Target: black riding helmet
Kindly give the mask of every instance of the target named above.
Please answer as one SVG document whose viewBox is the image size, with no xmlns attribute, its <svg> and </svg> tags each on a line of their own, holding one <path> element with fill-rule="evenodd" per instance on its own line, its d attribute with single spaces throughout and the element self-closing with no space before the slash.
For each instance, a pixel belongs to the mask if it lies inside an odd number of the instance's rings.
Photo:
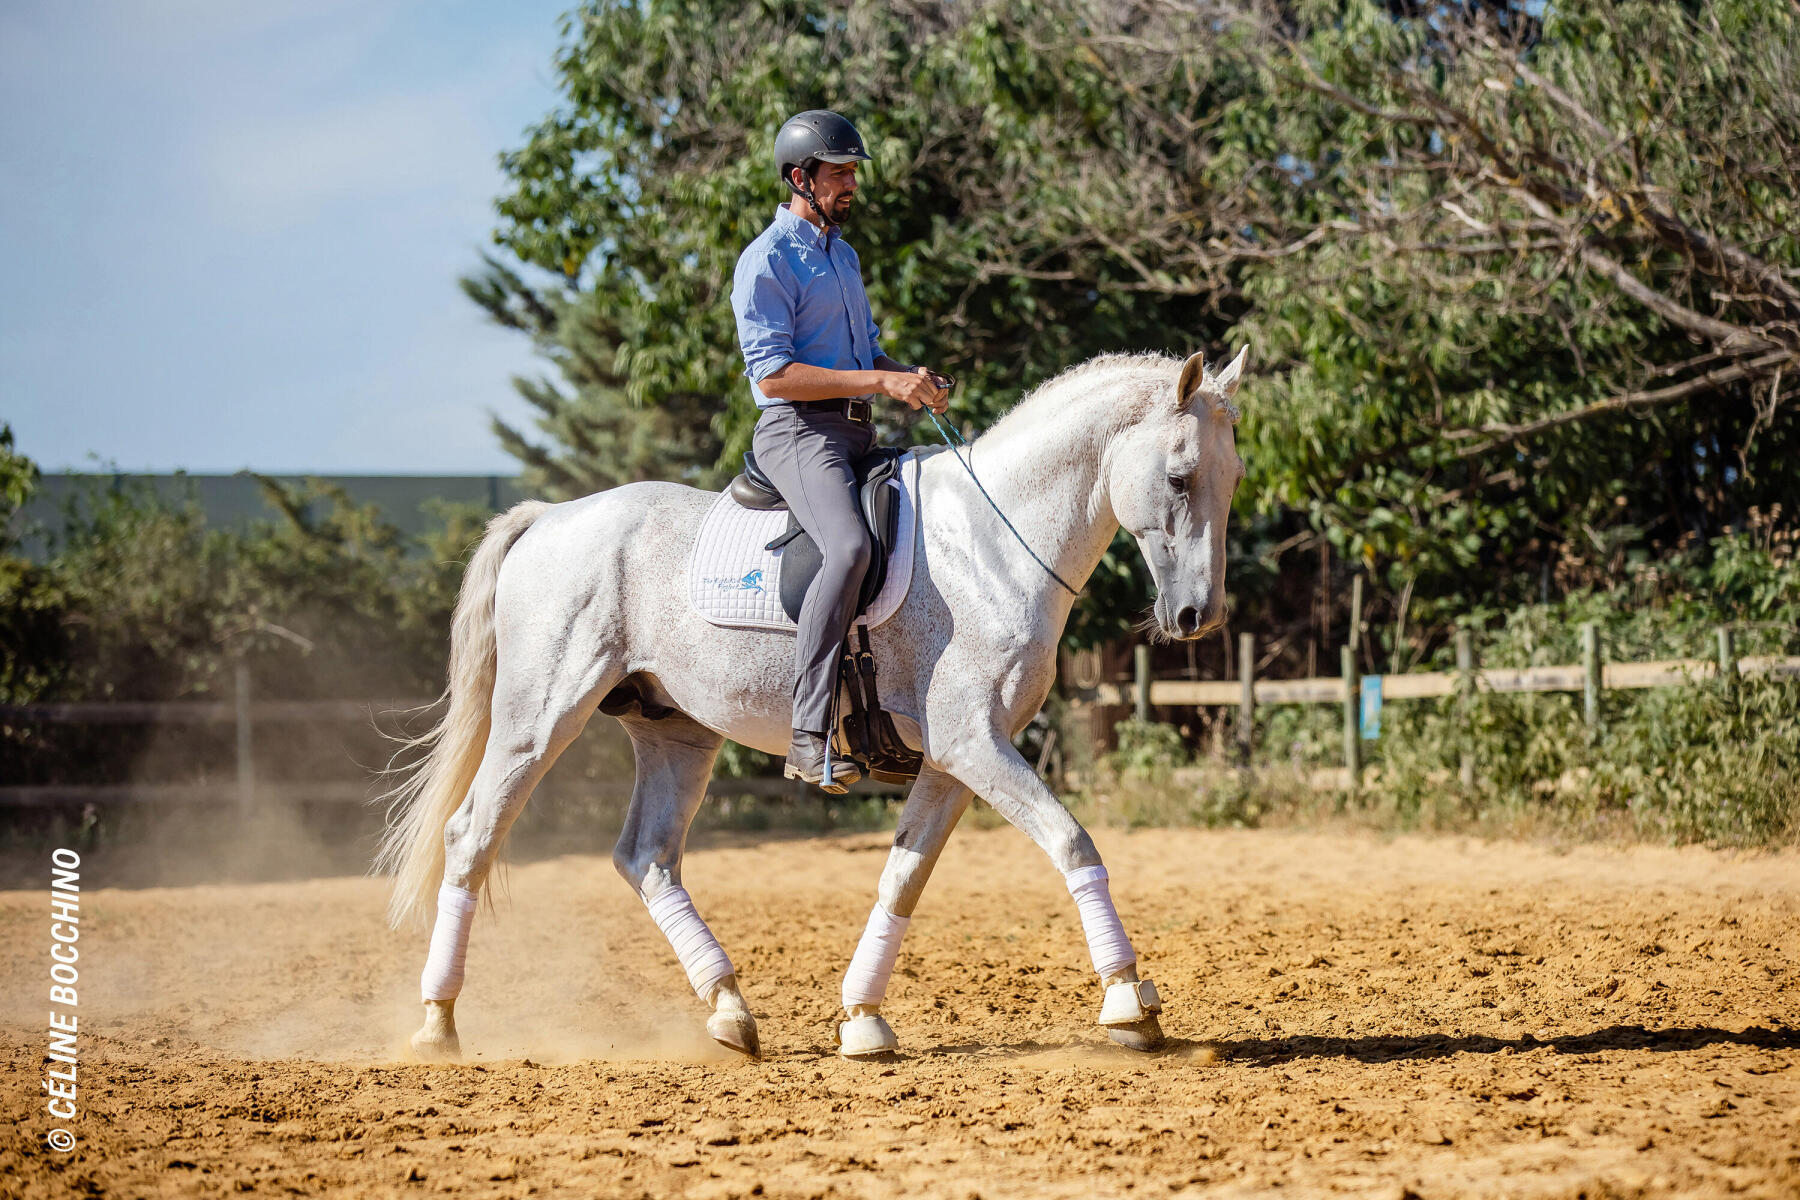
<svg viewBox="0 0 1800 1200">
<path fill-rule="evenodd" d="M 829 110 L 809 110 L 791 117 L 781 128 L 775 140 L 774 156 L 779 176 L 790 190 L 805 197 L 823 222 L 832 224 L 813 199 L 810 183 L 796 187 L 791 180 L 791 169 L 801 167 L 810 179 L 812 167 L 808 163 L 824 162 L 839 163 L 873 160 L 864 148 L 863 140 L 849 119 Z"/>
</svg>

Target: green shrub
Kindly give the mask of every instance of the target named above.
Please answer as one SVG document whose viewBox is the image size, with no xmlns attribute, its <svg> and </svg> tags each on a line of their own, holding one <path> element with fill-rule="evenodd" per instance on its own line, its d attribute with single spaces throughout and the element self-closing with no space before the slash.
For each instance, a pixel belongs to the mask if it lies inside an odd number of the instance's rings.
<svg viewBox="0 0 1800 1200">
<path fill-rule="evenodd" d="M 1138 780 L 1166 780 L 1172 771 L 1188 762 L 1189 756 L 1179 733 L 1172 725 L 1150 721 L 1139 721 L 1134 718 L 1119 722 L 1114 728 L 1118 747 L 1105 757 L 1107 766 L 1121 777 Z"/>
<path fill-rule="evenodd" d="M 1669 840 L 1762 846 L 1792 840 L 1800 830 L 1800 682 L 1754 676 L 1742 680 L 1701 679 L 1684 686 L 1602 691 L 1598 726 L 1588 729 L 1578 693 L 1496 694 L 1385 706 L 1381 739 L 1369 747 L 1381 799 L 1398 825 L 1521 822 Z M 1732 630 L 1737 656 L 1800 654 L 1800 566 L 1791 532 L 1778 531 L 1773 514 L 1753 514 L 1747 528 L 1657 561 L 1634 564 L 1611 590 L 1578 592 L 1555 604 L 1524 606 L 1500 616 L 1494 633 L 1476 639 L 1481 665 L 1520 667 L 1579 662 L 1581 626 L 1591 621 L 1599 630 L 1604 658 L 1620 662 L 1715 658 L 1719 627 Z M 1466 757 L 1474 766 L 1473 787 L 1459 786 L 1459 768 Z M 1449 670 L 1452 656 L 1446 645 L 1433 666 Z"/>
<path fill-rule="evenodd" d="M 1771 846 L 1800 840 L 1800 680 L 1754 675 L 1738 680 L 1698 679 L 1684 686 L 1602 691 L 1598 725 L 1588 728 L 1579 693 L 1490 693 L 1384 705 L 1379 738 L 1361 743 L 1365 770 L 1358 791 L 1319 789 L 1316 771 L 1343 766 L 1343 712 L 1337 704 L 1267 705 L 1258 709 L 1254 768 L 1246 773 L 1225 757 L 1185 771 L 1186 752 L 1170 725 L 1121 721 L 1117 746 L 1076 802 L 1101 823 L 1238 826 L 1335 814 L 1384 829 L 1458 829 L 1631 837 L 1737 846 Z M 1577 664 L 1583 623 L 1595 623 L 1608 661 L 1715 660 L 1719 627 L 1731 629 L 1738 657 L 1800 655 L 1800 566 L 1794 533 L 1780 531 L 1771 512 L 1704 547 L 1688 546 L 1660 560 L 1630 564 L 1608 591 L 1578 591 L 1555 603 L 1471 615 L 1477 655 L 1484 668 Z M 1423 668 L 1454 670 L 1452 642 L 1443 630 Z"/>
</svg>

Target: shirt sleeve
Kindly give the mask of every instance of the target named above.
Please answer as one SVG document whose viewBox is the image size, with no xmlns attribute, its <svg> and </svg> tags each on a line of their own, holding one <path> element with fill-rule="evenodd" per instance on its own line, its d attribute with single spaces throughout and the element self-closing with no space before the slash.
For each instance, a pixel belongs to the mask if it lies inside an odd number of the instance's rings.
<svg viewBox="0 0 1800 1200">
<path fill-rule="evenodd" d="M 867 296 L 866 287 L 862 282 L 862 274 L 860 257 L 848 243 L 844 243 L 844 248 L 850 254 L 862 295 L 863 306 L 867 316 L 866 339 L 870 349 L 871 365 L 885 354 L 879 343 L 880 329 L 873 316 L 872 307 Z"/>
<path fill-rule="evenodd" d="M 873 317 L 871 307 L 868 324 L 868 339 L 871 350 L 872 362 L 881 358 L 884 353 L 879 341 L 880 329 Z"/>
<path fill-rule="evenodd" d="M 795 298 L 780 276 L 774 257 L 766 253 L 745 254 L 737 265 L 732 293 L 732 305 L 736 320 L 741 350 L 746 366 L 744 374 L 757 383 L 793 360 L 793 337 Z"/>
</svg>

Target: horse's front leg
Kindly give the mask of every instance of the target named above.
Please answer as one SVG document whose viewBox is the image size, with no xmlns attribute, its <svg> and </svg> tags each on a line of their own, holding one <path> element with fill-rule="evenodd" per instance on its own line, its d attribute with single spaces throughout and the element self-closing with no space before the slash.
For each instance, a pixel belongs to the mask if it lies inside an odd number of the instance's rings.
<svg viewBox="0 0 1800 1200">
<path fill-rule="evenodd" d="M 1099 1021 L 1114 1041 L 1133 1049 L 1150 1050 L 1163 1039 L 1158 1018 L 1162 1003 L 1152 982 L 1138 977 L 1137 957 L 1111 899 L 1107 872 L 1090 837 L 1005 736 L 994 730 L 959 740 L 945 750 L 939 764 L 988 802 L 1003 817 L 1033 839 L 1062 874 L 1077 907 L 1092 961 L 1105 991 Z"/>
<path fill-rule="evenodd" d="M 891 1054 L 899 1048 L 896 1034 L 879 1012 L 896 961 L 902 937 L 939 854 L 972 798 L 970 791 L 956 779 L 926 767 L 915 782 L 897 822 L 893 846 L 880 880 L 877 900 L 843 981 L 843 1003 L 848 1019 L 839 1026 L 840 1053 L 847 1058 L 872 1058 Z"/>
</svg>

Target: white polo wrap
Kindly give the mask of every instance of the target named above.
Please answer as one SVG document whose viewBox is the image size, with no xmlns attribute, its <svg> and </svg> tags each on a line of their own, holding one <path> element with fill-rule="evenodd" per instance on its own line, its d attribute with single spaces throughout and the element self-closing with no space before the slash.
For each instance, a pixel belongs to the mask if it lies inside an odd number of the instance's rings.
<svg viewBox="0 0 1800 1200">
<path fill-rule="evenodd" d="M 672 946 L 695 991 L 703 1001 L 710 1003 L 716 985 L 736 972 L 727 955 L 696 910 L 689 895 L 684 888 L 672 886 L 646 902 L 649 912 Z"/>
<path fill-rule="evenodd" d="M 1107 871 L 1104 866 L 1097 865 L 1073 870 L 1065 876 L 1068 888 L 1076 903 L 1094 967 L 1103 979 L 1136 964 L 1136 954 L 1125 932 L 1110 896 Z"/>
<path fill-rule="evenodd" d="M 871 912 L 866 926 L 844 978 L 842 995 L 845 1008 L 860 1005 L 878 1005 L 883 1002 L 904 934 L 911 918 L 893 915 L 878 901 Z"/>
<path fill-rule="evenodd" d="M 459 995 L 463 979 L 467 947 L 477 902 L 476 893 L 446 882 L 440 886 L 436 918 L 430 942 L 427 960 L 421 976 L 422 1000 L 453 1000 Z"/>
</svg>

